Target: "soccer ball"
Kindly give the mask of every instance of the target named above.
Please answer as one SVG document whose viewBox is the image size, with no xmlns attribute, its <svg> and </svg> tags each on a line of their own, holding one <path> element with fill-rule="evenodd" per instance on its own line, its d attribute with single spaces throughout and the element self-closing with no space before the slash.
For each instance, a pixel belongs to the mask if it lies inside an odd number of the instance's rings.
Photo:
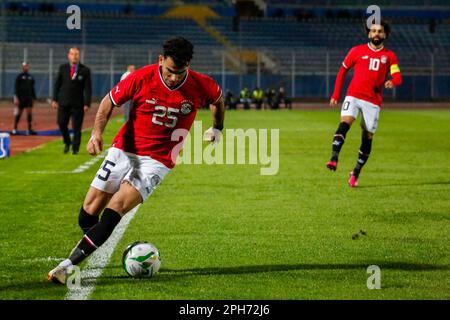
<svg viewBox="0 0 450 320">
<path fill-rule="evenodd" d="M 153 244 L 141 241 L 136 241 L 128 246 L 125 250 L 123 254 L 122 261 L 123 267 L 127 274 L 133 277 L 151 277 L 157 273 L 160 269 L 161 261 L 159 250 Z"/>
</svg>

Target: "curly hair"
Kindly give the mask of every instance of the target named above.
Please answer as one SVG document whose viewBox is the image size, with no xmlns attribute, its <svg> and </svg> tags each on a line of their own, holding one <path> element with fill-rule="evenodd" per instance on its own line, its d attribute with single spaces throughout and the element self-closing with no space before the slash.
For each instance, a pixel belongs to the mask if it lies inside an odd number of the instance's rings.
<svg viewBox="0 0 450 320">
<path fill-rule="evenodd" d="M 176 66 L 180 68 L 185 66 L 192 60 L 193 54 L 193 46 L 191 42 L 186 39 L 182 37 L 175 37 L 166 41 L 163 45 L 163 54 L 165 58 L 170 57 L 172 58 Z"/>
</svg>

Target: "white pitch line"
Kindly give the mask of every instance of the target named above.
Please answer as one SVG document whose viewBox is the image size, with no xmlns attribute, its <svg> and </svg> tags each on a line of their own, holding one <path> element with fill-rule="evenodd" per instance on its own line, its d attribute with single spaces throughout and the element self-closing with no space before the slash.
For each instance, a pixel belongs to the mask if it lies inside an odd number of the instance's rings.
<svg viewBox="0 0 450 320">
<path fill-rule="evenodd" d="M 103 153 L 88 161 L 82 164 L 78 167 L 75 169 L 71 171 L 28 171 L 25 173 L 30 174 L 60 174 L 81 173 L 86 171 L 101 159 L 105 157 L 107 152 L 103 152 Z"/>
<path fill-rule="evenodd" d="M 77 288 L 69 287 L 68 291 L 64 299 L 67 300 L 87 300 L 95 288 L 96 279 L 101 276 L 103 270 L 108 264 L 115 248 L 121 239 L 129 224 L 138 210 L 139 206 L 137 206 L 123 217 L 108 240 L 90 256 L 85 267 L 81 272 L 81 286 Z"/>
</svg>

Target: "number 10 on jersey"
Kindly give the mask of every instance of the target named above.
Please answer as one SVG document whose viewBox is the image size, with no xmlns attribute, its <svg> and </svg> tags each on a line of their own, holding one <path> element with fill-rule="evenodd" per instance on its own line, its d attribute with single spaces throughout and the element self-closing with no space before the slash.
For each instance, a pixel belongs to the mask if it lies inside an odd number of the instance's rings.
<svg viewBox="0 0 450 320">
<path fill-rule="evenodd" d="M 380 63 L 380 59 L 370 58 L 369 69 L 369 70 L 378 71 L 379 69 Z"/>
</svg>

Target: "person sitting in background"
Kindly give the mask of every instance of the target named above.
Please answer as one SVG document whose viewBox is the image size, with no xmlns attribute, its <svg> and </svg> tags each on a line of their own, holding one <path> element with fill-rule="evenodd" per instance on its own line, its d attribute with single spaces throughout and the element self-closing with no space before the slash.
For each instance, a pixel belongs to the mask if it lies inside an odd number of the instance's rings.
<svg viewBox="0 0 450 320">
<path fill-rule="evenodd" d="M 292 103 L 291 99 L 286 97 L 285 90 L 283 86 L 282 85 L 279 89 L 277 97 L 277 104 L 281 104 L 283 102 L 285 106 L 286 109 L 292 109 Z"/>
<path fill-rule="evenodd" d="M 233 109 L 236 110 L 237 101 L 233 93 L 229 90 L 227 90 L 225 97 L 225 105 L 226 109 L 233 110 Z"/>
<path fill-rule="evenodd" d="M 266 90 L 266 101 L 270 109 L 278 109 L 278 104 L 276 100 L 276 93 L 274 89 L 270 88 Z"/>
<path fill-rule="evenodd" d="M 250 109 L 250 105 L 251 101 L 250 92 L 247 87 L 245 87 L 241 90 L 240 95 L 240 101 L 243 105 L 244 109 L 246 110 Z"/>
<path fill-rule="evenodd" d="M 258 87 L 256 87 L 253 92 L 252 99 L 253 97 L 253 103 L 255 103 L 256 107 L 256 109 L 260 110 L 263 103 L 264 93 L 264 91 Z"/>
</svg>

